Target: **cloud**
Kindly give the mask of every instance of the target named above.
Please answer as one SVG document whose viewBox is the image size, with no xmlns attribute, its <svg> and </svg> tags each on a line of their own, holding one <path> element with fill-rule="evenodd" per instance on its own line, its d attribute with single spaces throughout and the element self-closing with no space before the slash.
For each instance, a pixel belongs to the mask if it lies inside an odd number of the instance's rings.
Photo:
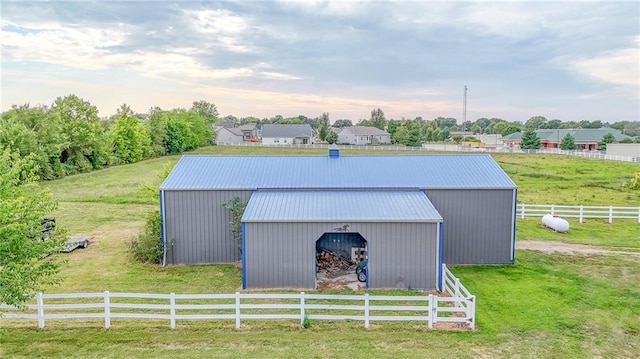
<svg viewBox="0 0 640 359">
<path fill-rule="evenodd" d="M 253 115 L 274 111 L 274 104 L 306 114 L 304 105 L 315 111 L 324 101 L 346 113 L 367 115 L 371 106 L 388 110 L 394 117 L 428 115 L 431 108 L 447 111 L 441 115 L 459 116 L 462 85 L 469 85 L 477 105 L 468 111 L 492 111 L 478 116 L 500 116 L 498 109 L 508 112 L 550 110 L 563 119 L 578 115 L 585 107 L 557 99 L 578 98 L 586 93 L 602 94 L 601 103 L 615 103 L 620 110 L 638 117 L 638 98 L 613 91 L 620 87 L 638 87 L 637 47 L 629 46 L 629 37 L 639 37 L 638 29 L 640 4 L 636 2 L 561 2 L 552 4 L 536 2 L 325 1 L 227 2 L 3 2 L 1 35 L 3 79 L 18 67 L 36 74 L 52 70 L 63 80 L 81 72 L 90 81 L 119 76 L 160 83 L 175 91 L 220 89 L 212 99 L 221 108 L 225 108 L 222 98 L 234 109 L 250 108 Z M 225 92 L 250 91 L 253 97 L 224 98 Z M 260 100 L 258 93 L 273 97 L 274 101 Z M 12 85 L 12 93 L 22 91 Z M 147 96 L 158 90 L 151 87 Z M 26 88 L 24 97 L 32 93 Z"/>
<path fill-rule="evenodd" d="M 640 36 L 635 38 L 636 46 L 600 54 L 590 58 L 584 58 L 573 61 L 571 65 L 579 72 L 586 75 L 592 79 L 601 82 L 625 86 L 640 92 Z"/>
<path fill-rule="evenodd" d="M 228 50 L 241 53 L 253 51 L 251 47 L 244 43 L 243 35 L 250 28 L 246 20 L 239 16 L 225 9 L 207 9 L 203 10 L 185 10 L 184 13 L 187 23 L 191 24 L 191 28 L 197 32 L 206 35 L 207 39 L 203 44 L 205 47 L 220 46 Z"/>
</svg>

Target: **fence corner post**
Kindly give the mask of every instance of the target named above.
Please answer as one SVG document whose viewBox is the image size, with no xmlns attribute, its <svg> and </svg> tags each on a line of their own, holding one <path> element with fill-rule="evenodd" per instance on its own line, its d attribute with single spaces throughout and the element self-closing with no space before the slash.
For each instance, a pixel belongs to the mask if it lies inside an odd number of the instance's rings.
<svg viewBox="0 0 640 359">
<path fill-rule="evenodd" d="M 470 313 L 466 314 L 469 316 L 470 322 L 470 329 L 473 330 L 475 329 L 475 306 L 476 298 L 473 294 L 469 299 L 470 303 L 468 309 Z"/>
<path fill-rule="evenodd" d="M 365 305 L 364 312 L 364 324 L 365 328 L 369 328 L 370 322 L 370 306 L 369 302 L 370 300 L 369 295 L 370 294 L 366 293 L 364 295 L 364 307 Z"/>
<path fill-rule="evenodd" d="M 442 263 L 441 284 L 440 292 L 445 292 L 446 284 L 447 271 L 448 269 L 445 263 Z"/>
<path fill-rule="evenodd" d="M 301 292 L 300 295 L 300 326 L 303 327 L 304 327 L 304 322 L 306 313 L 305 312 L 305 292 Z"/>
<path fill-rule="evenodd" d="M 104 311 L 105 329 L 108 329 L 110 326 L 110 300 L 109 291 L 104 291 Z"/>
<path fill-rule="evenodd" d="M 521 206 L 521 219 L 525 219 L 525 203 L 522 203 Z"/>
<path fill-rule="evenodd" d="M 171 329 L 175 329 L 176 327 L 176 320 L 175 315 L 176 317 L 175 298 L 175 293 L 170 293 L 170 323 Z"/>
<path fill-rule="evenodd" d="M 237 292 L 235 294 L 235 299 L 236 323 L 235 322 L 236 329 L 239 329 L 241 325 L 240 310 L 240 294 L 241 293 Z"/>
<path fill-rule="evenodd" d="M 45 325 L 44 314 L 43 293 L 39 292 L 36 296 L 37 310 L 37 314 L 38 328 L 43 329 Z"/>
</svg>

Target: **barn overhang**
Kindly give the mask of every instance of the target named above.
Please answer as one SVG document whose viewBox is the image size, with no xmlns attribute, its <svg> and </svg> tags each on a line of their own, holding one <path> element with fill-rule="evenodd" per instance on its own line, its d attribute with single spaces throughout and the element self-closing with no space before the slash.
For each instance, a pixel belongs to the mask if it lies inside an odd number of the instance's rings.
<svg viewBox="0 0 640 359">
<path fill-rule="evenodd" d="M 442 217 L 427 197 L 423 191 L 412 190 L 283 190 L 258 190 L 253 193 L 248 203 L 241 222 L 334 222 L 338 221 L 347 222 L 425 222 L 438 223 L 442 222 Z"/>
</svg>

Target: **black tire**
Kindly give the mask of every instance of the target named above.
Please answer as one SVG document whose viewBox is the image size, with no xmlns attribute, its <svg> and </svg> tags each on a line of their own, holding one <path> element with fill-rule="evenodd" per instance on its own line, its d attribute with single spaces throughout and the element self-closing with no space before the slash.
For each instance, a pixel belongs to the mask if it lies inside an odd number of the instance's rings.
<svg viewBox="0 0 640 359">
<path fill-rule="evenodd" d="M 366 282 L 367 278 L 367 275 L 365 271 L 361 270 L 360 273 L 357 274 L 357 277 L 358 281 L 362 282 Z"/>
<path fill-rule="evenodd" d="M 88 242 L 86 239 L 85 241 L 83 241 L 81 246 L 82 246 L 83 249 L 87 248 L 89 243 Z"/>
<path fill-rule="evenodd" d="M 363 270 L 362 268 L 358 266 L 357 268 L 356 266 L 355 272 L 358 276 Z"/>
</svg>

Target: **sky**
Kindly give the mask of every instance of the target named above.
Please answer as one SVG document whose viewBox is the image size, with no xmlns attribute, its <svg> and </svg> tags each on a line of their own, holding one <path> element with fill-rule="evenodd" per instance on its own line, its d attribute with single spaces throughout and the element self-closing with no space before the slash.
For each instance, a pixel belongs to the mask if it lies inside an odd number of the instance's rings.
<svg viewBox="0 0 640 359">
<path fill-rule="evenodd" d="M 215 103 L 221 115 L 268 117 L 279 115 L 316 117 L 328 111 L 331 120 L 369 118 L 372 110 L 381 107 L 388 119 L 452 117 L 463 120 L 464 89 L 467 85 L 466 119 L 472 121 L 485 116 L 523 122 L 537 115 L 565 121 L 640 121 L 640 1 L 607 1 L 599 2 L 565 1 L 548 2 L 466 1 L 433 2 L 429 1 L 249 1 L 227 2 L 189 1 L 62 1 L 38 2 L 0 0 L 1 111 L 5 111 L 15 104 L 50 105 L 57 97 L 74 94 L 96 105 L 101 116 L 113 115 L 122 103 L 129 104 L 134 112 L 147 112 L 153 105 L 166 109 L 190 107 L 193 101 L 203 100 Z"/>
</svg>

